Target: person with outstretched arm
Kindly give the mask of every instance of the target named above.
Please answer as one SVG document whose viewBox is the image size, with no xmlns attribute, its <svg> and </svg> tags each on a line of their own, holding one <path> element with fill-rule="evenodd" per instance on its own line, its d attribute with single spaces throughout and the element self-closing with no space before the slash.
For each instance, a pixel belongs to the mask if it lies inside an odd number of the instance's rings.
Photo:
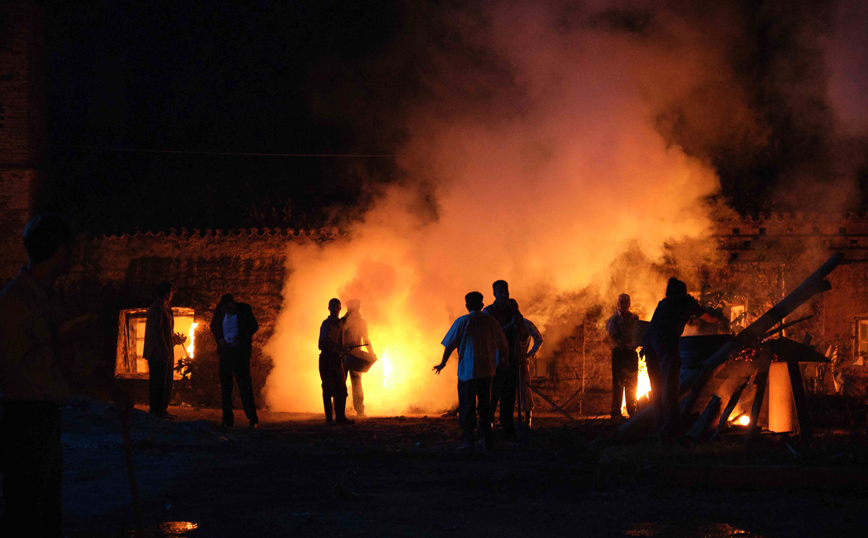
<svg viewBox="0 0 868 538">
<path fill-rule="evenodd" d="M 474 430 L 478 424 L 482 432 L 485 446 L 487 450 L 493 449 L 489 406 L 492 380 L 496 370 L 498 357 L 507 357 L 508 344 L 497 320 L 481 311 L 483 307 L 483 297 L 481 293 L 473 291 L 465 295 L 466 307 L 469 313 L 455 320 L 443 340 L 444 351 L 441 363 L 432 368 L 438 375 L 454 351 L 458 351 L 458 375 L 459 423 L 462 430 L 463 450 L 473 450 L 474 442 Z"/>
</svg>

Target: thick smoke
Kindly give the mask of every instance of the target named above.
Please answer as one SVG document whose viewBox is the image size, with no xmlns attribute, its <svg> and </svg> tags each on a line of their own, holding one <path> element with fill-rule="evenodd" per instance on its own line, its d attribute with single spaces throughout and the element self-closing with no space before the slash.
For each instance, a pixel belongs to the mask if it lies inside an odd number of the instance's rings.
<svg viewBox="0 0 868 538">
<path fill-rule="evenodd" d="M 661 96 L 678 95 L 718 77 L 723 66 L 710 51 L 681 40 L 690 33 L 688 25 L 663 28 L 661 34 L 612 31 L 612 15 L 601 22 L 598 10 L 565 10 L 559 3 L 540 5 L 505 2 L 484 10 L 450 11 L 441 15 L 452 36 L 429 52 L 430 63 L 423 67 L 424 97 L 405 110 L 406 140 L 397 159 L 404 181 L 383 188 L 377 202 L 350 229 L 350 239 L 325 245 L 291 245 L 284 308 L 269 351 L 276 363 L 267 385 L 267 404 L 278 410 L 315 411 L 321 408 L 317 367 L 317 334 L 330 297 L 361 299 L 374 349 L 382 358 L 364 378 L 369 410 L 373 413 L 444 409 L 455 401 L 455 358 L 439 378 L 430 371 L 443 352 L 439 343 L 454 318 L 465 313 L 462 296 L 470 290 L 480 290 L 491 303 L 491 282 L 505 278 L 523 309 L 547 334 L 549 350 L 556 344 L 553 335 L 575 318 L 577 302 L 612 298 L 620 291 L 630 290 L 652 306 L 662 287 L 660 276 L 623 262 L 660 261 L 665 243 L 706 235 L 709 223 L 704 198 L 719 188 L 713 171 L 659 135 L 656 124 Z M 611 276 L 619 263 L 623 279 Z"/>
</svg>

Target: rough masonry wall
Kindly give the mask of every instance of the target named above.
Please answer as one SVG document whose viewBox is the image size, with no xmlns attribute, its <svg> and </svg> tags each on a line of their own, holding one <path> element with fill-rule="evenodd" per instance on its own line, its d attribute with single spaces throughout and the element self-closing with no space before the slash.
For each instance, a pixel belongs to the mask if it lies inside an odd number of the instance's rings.
<svg viewBox="0 0 868 538">
<path fill-rule="evenodd" d="M 1 2 L 0 7 L 0 286 L 13 277 L 26 258 L 21 242 L 21 235 L 32 210 L 32 202 L 43 141 L 44 64 L 42 50 L 42 9 L 31 2 Z"/>
<path fill-rule="evenodd" d="M 204 404 L 219 404 L 219 387 L 216 380 L 217 350 L 209 329 L 213 311 L 222 294 L 232 293 L 238 301 L 250 303 L 261 328 L 254 338 L 251 371 L 256 391 L 261 390 L 271 366 L 271 360 L 262 354 L 262 349 L 272 334 L 282 300 L 282 293 L 286 276 L 286 253 L 289 242 L 329 240 L 330 236 L 322 234 L 299 234 L 277 230 L 251 230 L 228 233 L 149 233 L 91 238 L 78 245 L 75 266 L 64 286 L 71 312 L 100 312 L 105 336 L 104 354 L 114 353 L 117 336 L 117 321 L 120 310 L 147 307 L 152 302 L 153 290 L 161 281 L 171 281 L 178 287 L 172 306 L 193 308 L 199 325 L 195 333 L 196 361 L 209 366 L 210 377 L 199 390 Z"/>
<path fill-rule="evenodd" d="M 825 293 L 825 339 L 826 345 L 838 345 L 838 357 L 850 361 L 855 358 L 854 351 L 856 319 L 868 319 L 868 267 L 864 264 L 855 264 L 838 267 L 828 278 L 833 287 L 831 291 Z"/>
<path fill-rule="evenodd" d="M 546 393 L 554 396 L 554 401 L 561 405 L 566 403 L 565 410 L 586 415 L 601 415 L 610 413 L 611 387 L 612 382 L 611 367 L 611 354 L 605 327 L 607 315 L 600 306 L 587 313 L 582 324 L 577 326 L 571 335 L 564 339 L 553 353 L 552 368 L 553 374 L 550 379 L 537 383 Z M 549 406 L 545 402 L 539 402 L 540 407 L 547 410 Z"/>
</svg>

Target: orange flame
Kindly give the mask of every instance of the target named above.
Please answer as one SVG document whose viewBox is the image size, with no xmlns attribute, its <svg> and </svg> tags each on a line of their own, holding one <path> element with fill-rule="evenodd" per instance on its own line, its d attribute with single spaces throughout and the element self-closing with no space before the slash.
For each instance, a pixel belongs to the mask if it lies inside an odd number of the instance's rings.
<svg viewBox="0 0 868 538">
<path fill-rule="evenodd" d="M 392 372 L 392 364 L 389 355 L 388 349 L 385 349 L 381 360 L 383 367 L 383 377 L 382 388 L 385 389 L 389 388 L 388 386 L 390 377 Z"/>
<path fill-rule="evenodd" d="M 190 358 L 194 358 L 194 352 L 195 346 L 194 348 L 195 330 L 199 325 L 197 322 L 193 322 L 189 330 L 188 334 L 189 340 L 189 344 L 186 349 L 187 352 Z"/>
</svg>

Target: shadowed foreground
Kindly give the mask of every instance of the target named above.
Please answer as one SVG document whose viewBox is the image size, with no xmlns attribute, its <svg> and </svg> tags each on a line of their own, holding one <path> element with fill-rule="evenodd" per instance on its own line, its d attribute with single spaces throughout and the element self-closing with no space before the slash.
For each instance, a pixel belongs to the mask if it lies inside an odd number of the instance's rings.
<svg viewBox="0 0 868 538">
<path fill-rule="evenodd" d="M 349 427 L 325 426 L 318 416 L 262 412 L 260 430 L 251 433 L 241 426 L 227 433 L 215 430 L 220 410 L 173 408 L 179 420 L 167 423 L 136 411 L 132 427 L 138 480 L 147 536 L 231 537 L 248 536 L 617 536 L 702 537 L 847 536 L 868 526 L 868 482 L 838 486 L 821 478 L 829 461 L 818 462 L 821 477 L 802 488 L 757 488 L 748 481 L 760 469 L 813 465 L 795 461 L 775 446 L 746 453 L 738 442 L 688 449 L 646 445 L 618 446 L 592 440 L 613 428 L 603 420 L 571 425 L 561 417 L 545 416 L 536 421 L 529 448 L 499 442 L 494 454 L 457 452 L 458 420 L 418 416 L 371 418 Z M 119 424 L 108 407 L 93 402 L 76 404 L 64 412 L 64 496 L 65 528 L 69 537 L 131 536 L 133 520 Z M 722 466 L 733 479 L 727 488 L 691 479 L 690 471 Z M 866 459 L 851 455 L 834 459 L 837 474 L 864 476 Z"/>
</svg>

